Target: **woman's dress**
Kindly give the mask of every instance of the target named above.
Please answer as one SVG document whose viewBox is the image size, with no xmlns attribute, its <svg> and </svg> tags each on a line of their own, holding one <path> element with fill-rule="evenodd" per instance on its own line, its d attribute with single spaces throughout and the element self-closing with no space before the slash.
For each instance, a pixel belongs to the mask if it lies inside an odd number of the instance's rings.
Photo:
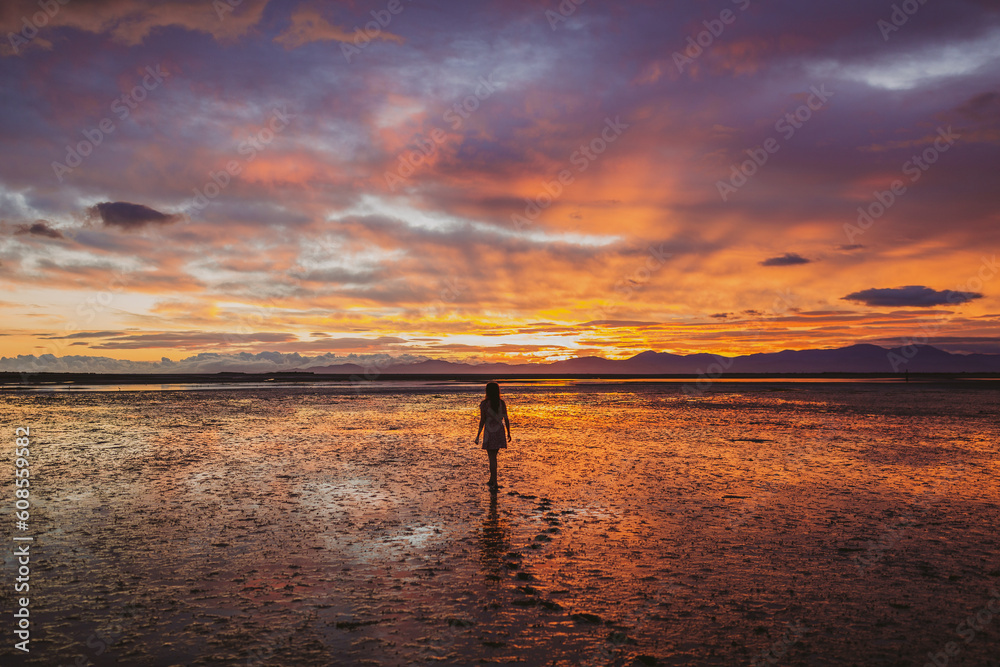
<svg viewBox="0 0 1000 667">
<path fill-rule="evenodd" d="M 494 411 L 490 405 L 489 400 L 484 400 L 481 404 L 481 414 L 485 419 L 482 449 L 490 450 L 495 449 L 506 448 L 507 444 L 504 423 L 507 414 L 505 402 L 501 400 L 499 411 Z"/>
</svg>

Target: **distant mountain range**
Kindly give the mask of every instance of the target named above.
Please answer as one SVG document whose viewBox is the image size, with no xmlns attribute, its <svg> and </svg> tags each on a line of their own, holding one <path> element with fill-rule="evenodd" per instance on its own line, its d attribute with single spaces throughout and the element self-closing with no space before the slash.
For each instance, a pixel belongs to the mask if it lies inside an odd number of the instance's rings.
<svg viewBox="0 0 1000 667">
<path fill-rule="evenodd" d="M 955 354 L 924 345 L 888 349 L 869 344 L 859 344 L 837 349 L 787 350 L 774 353 L 762 353 L 731 357 L 708 354 L 678 355 L 664 352 L 646 351 L 628 359 L 612 360 L 596 357 L 583 357 L 541 364 L 507 364 L 499 363 L 478 365 L 435 360 L 368 368 L 355 364 L 343 364 L 299 369 L 319 374 L 393 375 L 410 374 L 428 375 L 439 374 L 447 375 L 464 374 L 493 375 L 522 374 L 696 375 L 782 373 L 913 373 L 1000 373 L 1000 354 Z"/>
</svg>

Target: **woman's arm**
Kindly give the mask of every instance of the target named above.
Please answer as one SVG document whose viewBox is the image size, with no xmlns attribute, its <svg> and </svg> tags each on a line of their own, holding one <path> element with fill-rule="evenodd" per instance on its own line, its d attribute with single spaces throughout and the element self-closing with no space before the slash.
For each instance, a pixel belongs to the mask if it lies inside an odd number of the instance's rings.
<svg viewBox="0 0 1000 667">
<path fill-rule="evenodd" d="M 503 405 L 503 420 L 506 427 L 507 435 L 507 439 L 509 443 L 511 440 L 509 419 L 507 413 L 506 402 Z"/>
<path fill-rule="evenodd" d="M 480 436 L 483 430 L 486 420 L 486 416 L 481 404 L 481 415 L 478 428 L 477 434 L 474 443 L 478 444 Z"/>
</svg>

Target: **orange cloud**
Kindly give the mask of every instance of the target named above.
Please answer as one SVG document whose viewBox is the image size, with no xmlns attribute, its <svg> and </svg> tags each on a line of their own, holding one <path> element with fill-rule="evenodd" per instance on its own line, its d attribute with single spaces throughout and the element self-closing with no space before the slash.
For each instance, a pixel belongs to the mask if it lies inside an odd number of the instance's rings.
<svg viewBox="0 0 1000 667">
<path fill-rule="evenodd" d="M 350 31 L 330 23 L 323 17 L 317 9 L 302 6 L 291 15 L 291 25 L 283 32 L 274 38 L 275 42 L 291 50 L 312 42 L 325 41 L 335 41 L 345 43 L 352 43 L 358 36 L 357 29 Z M 403 38 L 387 31 L 380 29 L 373 39 L 403 43 Z"/>
<path fill-rule="evenodd" d="M 97 34 L 108 34 L 116 41 L 129 46 L 140 44 L 154 29 L 164 27 L 179 27 L 192 31 L 206 33 L 221 41 L 231 41 L 242 36 L 259 23 L 268 0 L 245 0 L 234 6 L 224 0 L 214 3 L 201 0 L 169 0 L 152 4 L 136 0 L 73 0 L 67 3 L 52 3 L 56 8 L 48 12 L 40 11 L 39 2 L 32 0 L 15 0 L 3 3 L 0 13 L 0 31 L 4 34 L 35 35 L 16 47 L 7 40 L 0 46 L 0 56 L 18 55 L 28 48 L 52 49 L 52 42 L 46 38 L 52 28 L 67 27 Z M 26 24 L 38 31 L 34 33 Z"/>
</svg>

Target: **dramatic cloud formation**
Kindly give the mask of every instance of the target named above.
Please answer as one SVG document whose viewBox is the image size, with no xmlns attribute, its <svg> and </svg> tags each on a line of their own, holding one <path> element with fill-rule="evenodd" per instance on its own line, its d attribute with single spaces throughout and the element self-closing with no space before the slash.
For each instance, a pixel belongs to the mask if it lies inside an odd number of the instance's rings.
<svg viewBox="0 0 1000 667">
<path fill-rule="evenodd" d="M 899 288 L 869 289 L 847 295 L 842 299 L 864 303 L 871 306 L 906 307 L 930 307 L 942 305 L 955 305 L 964 303 L 984 297 L 980 293 L 945 290 L 938 291 L 924 286 L 908 286 Z"/>
<path fill-rule="evenodd" d="M 538 361 L 593 355 L 624 358 L 645 350 L 733 355 L 877 341 L 889 348 L 921 335 L 947 349 L 986 349 L 1000 337 L 996 164 L 1000 163 L 1000 8 L 977 0 L 925 3 L 901 25 L 892 24 L 892 7 L 854 0 L 833 4 L 726 2 L 715 8 L 692 3 L 567 3 L 436 0 L 350 3 L 174 0 L 56 0 L 1 3 L 0 133 L 0 271 L 5 329 L 0 352 L 8 358 L 110 356 L 136 363 L 196 354 L 386 354 L 474 361 Z M 934 279 L 932 292 L 872 293 L 871 285 L 922 285 Z"/>
</svg>

